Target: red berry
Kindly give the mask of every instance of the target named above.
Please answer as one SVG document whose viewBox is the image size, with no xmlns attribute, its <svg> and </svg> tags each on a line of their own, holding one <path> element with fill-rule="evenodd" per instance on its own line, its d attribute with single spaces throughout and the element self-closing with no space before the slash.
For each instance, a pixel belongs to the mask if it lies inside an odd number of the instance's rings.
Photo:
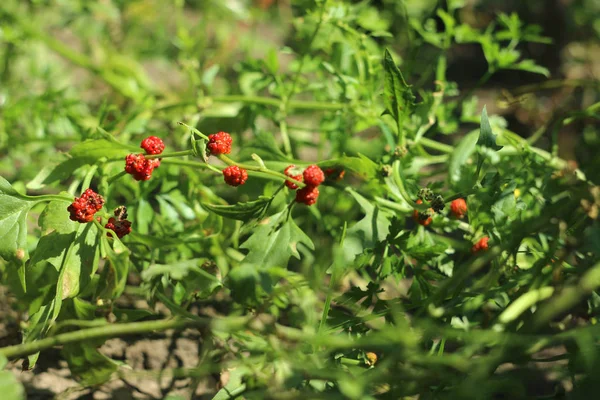
<svg viewBox="0 0 600 400">
<path fill-rule="evenodd" d="M 461 198 L 460 198 L 453 200 L 451 203 L 451 211 L 453 215 L 457 218 L 462 219 L 466 213 L 467 211 L 467 204 L 465 200 Z"/>
<path fill-rule="evenodd" d="M 160 159 L 147 159 L 144 155 L 140 153 L 141 154 L 130 154 L 126 156 L 126 162 L 125 171 L 133 176 L 135 180 L 142 181 L 149 180 L 151 176 L 154 169 L 160 166 Z"/>
<path fill-rule="evenodd" d="M 228 154 L 231 152 L 232 138 L 228 133 L 224 132 L 219 132 L 215 134 L 208 135 L 209 140 L 207 144 L 207 148 L 210 154 L 213 155 Z"/>
<path fill-rule="evenodd" d="M 325 180 L 325 176 L 322 170 L 316 165 L 311 165 L 305 169 L 303 173 L 304 183 L 309 186 L 318 186 Z"/>
<path fill-rule="evenodd" d="M 248 177 L 247 171 L 234 165 L 226 168 L 222 171 L 225 181 L 228 185 L 235 186 L 243 185 L 246 181 Z"/>
<path fill-rule="evenodd" d="M 150 136 L 142 140 L 140 147 L 145 150 L 147 154 L 156 155 L 162 153 L 165 147 L 164 142 L 159 138 L 155 136 Z"/>
<path fill-rule="evenodd" d="M 476 253 L 480 251 L 487 251 L 489 247 L 488 245 L 489 237 L 485 236 L 479 240 L 471 249 L 472 253 Z"/>
<path fill-rule="evenodd" d="M 70 213 L 70 219 L 82 223 L 92 222 L 94 214 L 102 208 L 104 204 L 104 200 L 102 196 L 96 193 L 91 189 L 87 189 L 79 198 L 75 198 L 72 204 L 67 209 Z"/>
<path fill-rule="evenodd" d="M 432 208 L 429 208 L 428 212 L 420 212 L 419 210 L 415 209 L 413 212 L 413 219 L 418 223 L 424 226 L 427 226 L 431 224 L 432 220 L 431 214 L 432 215 L 434 211 Z M 421 204 L 424 202 L 420 199 L 416 200 L 416 204 Z"/>
<path fill-rule="evenodd" d="M 104 228 L 114 231 L 118 238 L 121 238 L 130 233 L 131 233 L 131 222 L 127 220 L 119 220 L 111 216 Z M 106 234 L 109 236 L 111 234 Z"/>
<path fill-rule="evenodd" d="M 319 195 L 319 191 L 317 187 L 308 185 L 303 188 L 298 190 L 296 193 L 296 202 L 305 204 L 309 206 L 315 204 Z"/>
<path fill-rule="evenodd" d="M 295 165 L 290 165 L 284 170 L 284 174 L 289 177 L 298 181 L 302 182 L 303 180 L 303 176 L 301 173 L 295 174 Z M 287 180 L 286 179 L 285 184 L 289 189 L 295 190 L 299 186 L 295 184 Z"/>
</svg>

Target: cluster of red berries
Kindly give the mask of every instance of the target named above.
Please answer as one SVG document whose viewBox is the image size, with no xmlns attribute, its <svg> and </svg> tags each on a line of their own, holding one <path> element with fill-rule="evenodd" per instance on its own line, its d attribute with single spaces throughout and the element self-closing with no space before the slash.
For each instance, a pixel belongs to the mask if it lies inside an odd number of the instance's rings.
<svg viewBox="0 0 600 400">
<path fill-rule="evenodd" d="M 229 133 L 223 132 L 219 132 L 208 136 L 208 144 L 207 142 L 208 155 L 216 155 L 229 154 L 231 151 L 231 147 L 233 140 Z M 228 185 L 236 187 L 244 184 L 248 178 L 248 174 L 246 170 L 235 165 L 231 165 L 222 170 L 224 180 Z"/>
<path fill-rule="evenodd" d="M 151 159 L 146 158 L 144 154 L 133 154 L 133 153 L 126 156 L 125 170 L 128 174 L 132 175 L 135 180 L 140 181 L 145 181 L 150 179 L 154 169 L 159 167 L 161 162 L 159 158 Z M 140 147 L 145 150 L 146 155 L 157 155 L 162 153 L 165 147 L 164 142 L 159 138 L 155 136 L 150 136 L 142 141 Z"/>
<path fill-rule="evenodd" d="M 130 233 L 131 233 L 131 227 L 132 223 L 126 219 L 127 217 L 127 211 L 125 206 L 120 206 L 115 209 L 114 212 L 115 217 L 110 217 L 105 227 L 107 229 L 113 230 L 119 239 Z M 107 236 L 111 236 L 108 233 Z"/>
<path fill-rule="evenodd" d="M 231 146 L 233 141 L 231 136 L 225 132 L 219 132 L 215 134 L 208 135 L 209 140 L 207 144 L 207 148 L 210 155 L 230 154 L 231 150 Z"/>
<path fill-rule="evenodd" d="M 476 253 L 480 251 L 487 251 L 489 247 L 488 245 L 489 237 L 487 236 L 483 236 L 477 243 L 473 245 L 471 249 L 472 253 Z"/>
<path fill-rule="evenodd" d="M 232 165 L 222 170 L 224 180 L 228 185 L 236 187 L 245 183 L 248 177 L 247 171 L 246 170 L 234 165 Z"/>
<path fill-rule="evenodd" d="M 413 219 L 418 223 L 424 226 L 429 226 L 432 222 L 432 216 L 436 213 L 440 213 L 444 209 L 445 205 L 444 199 L 441 195 L 437 195 L 429 188 L 419 190 L 418 199 L 416 200 L 416 204 L 423 204 L 423 200 L 425 200 L 429 203 L 431 207 L 427 210 L 423 212 L 416 209 L 413 212 Z"/>
<path fill-rule="evenodd" d="M 434 212 L 433 208 L 429 208 L 426 212 L 420 212 L 419 210 L 415 209 L 413 212 L 413 219 L 418 223 L 424 226 L 427 226 L 431 224 L 432 220 L 432 216 Z M 417 201 L 416 199 L 416 204 L 421 204 L 424 202 L 420 199 L 418 199 Z"/>
<path fill-rule="evenodd" d="M 79 198 L 75 198 L 72 204 L 68 206 L 67 210 L 70 212 L 70 220 L 82 223 L 92 222 L 94 214 L 102 208 L 104 204 L 104 200 L 102 196 L 96 193 L 91 189 L 87 189 Z"/>
<path fill-rule="evenodd" d="M 467 211 L 467 204 L 465 200 L 461 198 L 459 198 L 452 201 L 450 206 L 452 214 L 457 218 L 460 219 L 464 218 L 465 215 Z"/>
<path fill-rule="evenodd" d="M 297 181 L 303 182 L 306 186 L 303 188 L 296 191 L 296 202 L 302 203 L 309 206 L 315 204 L 319 195 L 318 187 L 325 179 L 325 175 L 321 168 L 316 165 L 310 165 L 301 172 L 297 170 L 295 165 L 289 165 L 284 171 L 285 175 Z M 293 190 L 297 189 L 299 187 L 292 182 L 286 181 L 285 183 L 287 187 Z"/>
</svg>

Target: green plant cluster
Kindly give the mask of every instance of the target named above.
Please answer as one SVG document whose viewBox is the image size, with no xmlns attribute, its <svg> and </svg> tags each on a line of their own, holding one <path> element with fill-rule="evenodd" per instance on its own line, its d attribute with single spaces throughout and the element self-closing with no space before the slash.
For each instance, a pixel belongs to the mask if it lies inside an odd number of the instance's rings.
<svg viewBox="0 0 600 400">
<path fill-rule="evenodd" d="M 530 397 L 527 379 L 498 371 L 500 366 L 566 359 L 551 369 L 559 381 L 569 381 L 574 395 L 583 398 L 596 388 L 600 362 L 597 318 L 600 301 L 600 191 L 593 163 L 580 165 L 560 157 L 556 132 L 577 120 L 593 126 L 599 104 L 558 116 L 525 137 L 512 131 L 510 123 L 474 94 L 500 71 L 516 70 L 539 80 L 550 76 L 549 70 L 522 55 L 526 43 L 550 44 L 538 27 L 526 24 L 515 14 L 499 14 L 485 29 L 461 21 L 465 1 L 429 2 L 354 2 L 338 0 L 299 0 L 279 10 L 267 1 L 248 2 L 194 1 L 68 1 L 58 2 L 5 0 L 0 6 L 0 276 L 24 316 L 22 344 L 0 348 L 0 366 L 20 357 L 31 370 L 49 347 L 59 346 L 73 376 L 89 387 L 118 378 L 122 366 L 97 350 L 109 338 L 185 328 L 198 329 L 204 337 L 198 367 L 176 373 L 199 378 L 230 371 L 224 388 L 214 388 L 214 398 L 501 398 Z M 97 220 L 82 224 L 69 219 L 68 205 L 89 187 L 106 199 L 102 218 L 125 205 L 133 231 L 121 240 Z M 316 163 L 327 175 L 315 206 L 297 204 L 282 172 L 291 164 L 303 168 Z M 447 78 L 448 62 L 458 47 L 476 45 L 488 66 L 474 88 L 463 88 Z M 167 149 L 149 181 L 137 181 L 123 171 L 127 154 L 140 152 L 138 142 L 151 135 L 164 139 Z M 228 131 L 234 140 L 230 156 L 210 157 L 206 147 L 207 134 Z M 236 188 L 226 185 L 220 171 L 229 164 L 248 169 L 248 181 Z M 10 372 L 0 372 L 0 390 L 12 399 L 24 398 L 23 391 Z M 463 198 L 469 208 L 463 219 L 451 214 L 450 203 Z M 554 360 L 539 360 L 542 349 L 565 348 Z M 149 308 L 130 308 L 123 296 L 144 298 Z M 292 23 L 269 23 L 275 12 L 283 12 Z M 484 252 L 472 250 L 483 237 L 490 239 Z M 418 213 L 432 219 L 424 225 Z"/>
</svg>

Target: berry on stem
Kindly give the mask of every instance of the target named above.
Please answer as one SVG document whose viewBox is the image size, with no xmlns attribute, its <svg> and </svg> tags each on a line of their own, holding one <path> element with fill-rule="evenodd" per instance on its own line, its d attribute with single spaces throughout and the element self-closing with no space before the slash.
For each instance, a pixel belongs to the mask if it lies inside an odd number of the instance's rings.
<svg viewBox="0 0 600 400">
<path fill-rule="evenodd" d="M 459 198 L 452 201 L 450 206 L 452 214 L 457 218 L 462 219 L 466 213 L 467 211 L 467 205 L 466 201 L 462 198 Z"/>
<path fill-rule="evenodd" d="M 247 171 L 234 165 L 226 168 L 222 171 L 225 181 L 228 185 L 235 186 L 243 185 L 246 181 L 248 177 Z"/>
<path fill-rule="evenodd" d="M 140 147 L 145 150 L 147 154 L 152 155 L 156 155 L 162 153 L 165 147 L 164 142 L 159 138 L 155 136 L 150 136 L 142 140 Z"/>
<path fill-rule="evenodd" d="M 295 180 L 302 182 L 303 180 L 303 174 L 301 173 L 294 173 L 299 171 L 295 171 L 296 166 L 292 164 L 293 165 L 289 165 L 284 171 L 284 174 L 289 177 Z M 294 183 L 286 180 L 285 184 L 288 188 L 292 190 L 296 190 L 299 186 Z"/>
<path fill-rule="evenodd" d="M 305 204 L 309 206 L 315 204 L 319 195 L 319 191 L 317 187 L 308 185 L 303 188 L 296 191 L 296 202 Z"/>
<path fill-rule="evenodd" d="M 72 204 L 67 209 L 70 213 L 70 219 L 82 223 L 92 222 L 94 214 L 102 208 L 104 204 L 104 200 L 102 196 L 96 193 L 91 189 L 87 189 L 79 198 L 75 198 Z"/>
<path fill-rule="evenodd" d="M 318 186 L 325 180 L 325 176 L 321 168 L 316 165 L 311 165 L 305 169 L 303 173 L 304 183 L 309 186 L 314 186 L 314 187 Z"/>
<path fill-rule="evenodd" d="M 145 181 L 150 179 L 154 169 L 160 166 L 160 159 L 147 159 L 144 155 L 140 153 L 141 154 L 130 154 L 126 156 L 126 162 L 125 171 L 133 176 L 135 180 L 140 181 Z"/>
<path fill-rule="evenodd" d="M 424 226 L 427 226 L 431 224 L 432 220 L 431 214 L 435 211 L 431 208 L 429 208 L 428 212 L 421 212 L 417 209 L 416 208 L 413 212 L 413 217 L 416 222 Z M 416 204 L 421 204 L 424 202 L 420 199 L 416 200 Z"/>
<path fill-rule="evenodd" d="M 232 138 L 228 133 L 224 132 L 219 132 L 215 134 L 208 135 L 209 140 L 207 144 L 207 148 L 210 155 L 228 154 L 231 152 Z"/>
<path fill-rule="evenodd" d="M 107 229 L 113 230 L 119 239 L 130 233 L 131 233 L 131 222 L 127 220 L 120 220 L 113 217 L 110 217 L 105 227 Z M 109 236 L 111 234 L 106 234 Z"/>
<path fill-rule="evenodd" d="M 476 253 L 480 251 L 487 251 L 489 247 L 488 245 L 489 237 L 485 236 L 479 240 L 471 249 L 472 253 Z"/>
</svg>

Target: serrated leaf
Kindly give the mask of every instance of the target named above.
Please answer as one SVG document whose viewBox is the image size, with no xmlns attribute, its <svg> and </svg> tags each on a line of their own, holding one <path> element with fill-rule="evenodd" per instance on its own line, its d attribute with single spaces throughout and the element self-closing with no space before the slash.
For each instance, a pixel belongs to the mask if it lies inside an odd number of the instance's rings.
<svg viewBox="0 0 600 400">
<path fill-rule="evenodd" d="M 384 55 L 384 102 L 386 109 L 394 119 L 400 125 L 404 118 L 410 111 L 414 105 L 415 97 L 412 92 L 409 85 L 405 81 L 401 72 L 394 61 L 389 51 L 386 48 Z"/>
<path fill-rule="evenodd" d="M 487 115 L 486 106 L 484 106 L 481 116 L 480 134 L 477 141 L 477 145 L 484 146 L 490 148 L 494 150 L 499 150 L 504 146 L 498 146 L 496 143 L 496 135 L 493 134 L 491 126 Z"/>
<path fill-rule="evenodd" d="M 226 218 L 238 220 L 246 222 L 252 219 L 261 217 L 266 209 L 271 204 L 272 198 L 268 197 L 261 197 L 257 200 L 243 203 L 238 203 L 231 205 L 218 205 L 202 204 L 203 207 L 216 214 Z"/>
<path fill-rule="evenodd" d="M 367 248 L 373 248 L 377 242 L 384 240 L 388 236 L 390 226 L 389 215 L 352 189 L 348 188 L 347 191 L 353 196 L 365 213 L 365 217 L 348 229 L 344 246 L 344 250 L 353 256 L 360 253 Z"/>
<path fill-rule="evenodd" d="M 245 263 L 257 265 L 263 268 L 267 268 L 275 266 L 286 267 L 291 256 L 293 256 L 299 259 L 300 256 L 297 250 L 297 245 L 301 243 L 314 250 L 314 245 L 311 239 L 297 226 L 292 218 L 286 218 L 284 222 L 283 220 L 287 215 L 287 209 L 262 221 L 255 229 L 253 233 L 240 247 L 249 250 L 244 260 Z"/>
</svg>

